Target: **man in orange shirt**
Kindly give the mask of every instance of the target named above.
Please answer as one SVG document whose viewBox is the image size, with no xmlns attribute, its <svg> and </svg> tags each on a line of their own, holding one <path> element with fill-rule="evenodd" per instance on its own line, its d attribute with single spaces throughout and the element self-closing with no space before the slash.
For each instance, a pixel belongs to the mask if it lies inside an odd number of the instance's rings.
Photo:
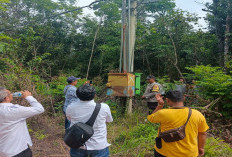
<svg viewBox="0 0 232 157">
<path fill-rule="evenodd" d="M 192 109 L 192 113 L 188 122 L 185 128 L 186 135 L 184 139 L 179 141 L 171 142 L 166 142 L 161 138 L 161 143 L 162 147 L 157 148 L 155 144 L 155 157 L 195 157 L 204 155 L 204 147 L 206 140 L 207 136 L 206 132 L 209 128 L 206 122 L 205 118 L 199 111 Z M 183 95 L 180 91 L 175 90 L 167 92 L 166 97 L 166 102 L 171 107 L 167 109 L 163 109 L 164 101 L 160 94 L 156 94 L 156 98 L 159 104 L 152 114 L 147 117 L 150 122 L 155 123 L 160 123 L 160 131 L 162 132 L 177 128 L 183 126 L 186 122 L 188 117 L 189 111 L 188 107 L 184 107 L 184 99 Z"/>
</svg>

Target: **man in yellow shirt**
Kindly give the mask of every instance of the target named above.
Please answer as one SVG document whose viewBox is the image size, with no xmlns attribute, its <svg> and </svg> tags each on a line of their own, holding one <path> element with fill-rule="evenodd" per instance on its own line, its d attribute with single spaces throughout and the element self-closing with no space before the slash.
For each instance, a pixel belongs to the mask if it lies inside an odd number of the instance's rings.
<svg viewBox="0 0 232 157">
<path fill-rule="evenodd" d="M 205 118 L 199 111 L 192 109 L 192 113 L 190 118 L 186 126 L 185 131 L 186 135 L 184 139 L 174 142 L 165 142 L 162 138 L 161 140 L 162 146 L 159 150 L 155 144 L 155 157 L 195 157 L 204 155 L 204 147 L 206 140 L 207 136 L 206 132 L 209 128 L 206 122 Z M 166 97 L 166 102 L 171 107 L 167 109 L 163 109 L 164 101 L 160 94 L 156 94 L 156 98 L 159 104 L 152 114 L 147 117 L 150 122 L 155 123 L 160 123 L 161 132 L 167 131 L 184 125 L 188 118 L 189 110 L 187 107 L 184 107 L 184 98 L 181 92 L 176 90 L 172 90 L 167 92 Z"/>
</svg>

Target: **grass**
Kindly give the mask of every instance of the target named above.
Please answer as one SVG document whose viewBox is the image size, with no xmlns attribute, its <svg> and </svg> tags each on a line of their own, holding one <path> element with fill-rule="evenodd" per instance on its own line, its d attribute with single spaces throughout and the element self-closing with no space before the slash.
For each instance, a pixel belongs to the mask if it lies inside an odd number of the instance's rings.
<svg viewBox="0 0 232 157">
<path fill-rule="evenodd" d="M 114 122 L 108 125 L 108 137 L 109 141 L 112 145 L 110 147 L 110 152 L 111 156 L 124 157 L 149 157 L 153 156 L 153 149 L 157 132 L 158 125 L 149 123 L 146 119 L 146 114 L 142 114 L 139 110 L 134 112 L 131 116 L 126 116 L 114 115 Z M 232 148 L 221 140 L 211 137 L 207 139 L 207 143 L 205 147 L 205 157 L 232 157 Z"/>
</svg>

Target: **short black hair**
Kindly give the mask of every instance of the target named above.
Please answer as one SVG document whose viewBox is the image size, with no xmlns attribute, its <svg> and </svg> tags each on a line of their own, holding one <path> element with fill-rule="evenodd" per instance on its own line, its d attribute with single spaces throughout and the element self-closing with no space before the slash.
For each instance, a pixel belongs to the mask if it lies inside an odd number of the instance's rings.
<svg viewBox="0 0 232 157">
<path fill-rule="evenodd" d="M 83 101 L 89 101 L 94 99 L 96 92 L 95 88 L 91 85 L 90 84 L 86 84 L 81 86 L 76 90 L 76 94 L 79 99 Z"/>
<path fill-rule="evenodd" d="M 67 80 L 68 84 L 70 84 L 74 81 L 68 81 Z"/>
<path fill-rule="evenodd" d="M 180 102 L 184 101 L 183 93 L 181 91 L 175 90 L 171 90 L 167 92 L 165 97 L 169 99 L 173 102 Z"/>
</svg>

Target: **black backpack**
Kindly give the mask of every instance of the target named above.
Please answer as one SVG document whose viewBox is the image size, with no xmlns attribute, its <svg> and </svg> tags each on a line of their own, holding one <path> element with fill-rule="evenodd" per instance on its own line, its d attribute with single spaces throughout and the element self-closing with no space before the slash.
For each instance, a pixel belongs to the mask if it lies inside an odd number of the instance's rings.
<svg viewBox="0 0 232 157">
<path fill-rule="evenodd" d="M 93 113 L 90 118 L 86 123 L 79 122 L 75 124 L 67 130 L 64 138 L 64 142 L 70 147 L 76 149 L 77 149 L 84 145 L 87 140 L 91 138 L 94 133 L 94 132 L 93 128 L 92 128 L 98 114 L 100 110 L 101 106 L 101 104 L 99 103 L 97 103 L 93 112 Z"/>
</svg>

